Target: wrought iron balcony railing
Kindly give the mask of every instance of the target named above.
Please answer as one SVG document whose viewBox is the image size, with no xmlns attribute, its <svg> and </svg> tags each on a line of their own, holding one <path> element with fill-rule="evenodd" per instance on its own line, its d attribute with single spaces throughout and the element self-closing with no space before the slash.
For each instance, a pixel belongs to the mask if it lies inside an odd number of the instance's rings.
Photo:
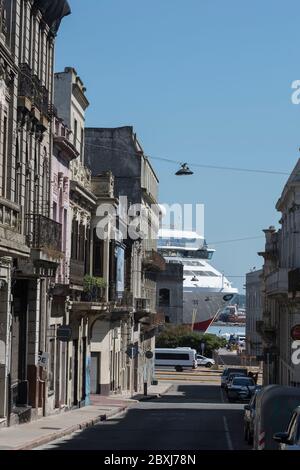
<svg viewBox="0 0 300 470">
<path fill-rule="evenodd" d="M 20 66 L 19 95 L 30 99 L 35 107 L 46 116 L 50 116 L 51 107 L 49 101 L 49 93 L 45 86 L 44 87 L 37 75 L 33 75 L 32 71 L 28 64 L 25 63 Z"/>
<path fill-rule="evenodd" d="M 70 282 L 73 284 L 80 285 L 78 286 L 83 286 L 83 280 L 85 273 L 85 266 L 83 261 L 79 261 L 71 258 L 70 263 Z"/>
<path fill-rule="evenodd" d="M 42 249 L 51 250 L 57 252 L 62 252 L 62 225 L 42 215 L 38 214 L 30 214 L 26 216 L 27 222 L 27 237 L 29 245 L 33 248 L 38 249 Z"/>
<path fill-rule="evenodd" d="M 32 99 L 33 94 L 33 90 L 32 73 L 31 68 L 26 63 L 20 65 L 20 72 L 19 87 L 19 91 L 18 89 L 19 96 L 23 96 Z"/>
<path fill-rule="evenodd" d="M 148 298 L 136 298 L 135 301 L 135 307 L 137 311 L 141 311 L 148 312 L 150 311 L 151 304 L 150 303 L 150 299 Z"/>
</svg>

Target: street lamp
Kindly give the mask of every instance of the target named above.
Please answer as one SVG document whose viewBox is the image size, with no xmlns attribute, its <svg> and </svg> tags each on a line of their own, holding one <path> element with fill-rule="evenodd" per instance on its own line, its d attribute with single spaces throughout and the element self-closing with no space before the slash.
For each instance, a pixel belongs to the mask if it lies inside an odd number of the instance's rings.
<svg viewBox="0 0 300 470">
<path fill-rule="evenodd" d="M 180 168 L 176 173 L 175 175 L 178 176 L 187 176 L 195 174 L 190 169 L 187 163 L 183 163 Z"/>
</svg>

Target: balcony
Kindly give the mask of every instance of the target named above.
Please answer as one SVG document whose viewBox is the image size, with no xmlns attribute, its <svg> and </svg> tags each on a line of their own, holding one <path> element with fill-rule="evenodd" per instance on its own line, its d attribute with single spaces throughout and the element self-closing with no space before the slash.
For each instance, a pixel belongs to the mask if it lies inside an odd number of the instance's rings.
<svg viewBox="0 0 300 470">
<path fill-rule="evenodd" d="M 151 313 L 151 300 L 148 298 L 136 298 L 135 301 L 135 320 L 138 321 L 142 318 L 149 316 Z"/>
<path fill-rule="evenodd" d="M 85 271 L 85 266 L 83 261 L 80 261 L 72 259 L 70 261 L 70 284 L 75 285 L 82 287 L 83 286 L 83 282 Z"/>
<path fill-rule="evenodd" d="M 73 144 L 64 136 L 59 136 L 55 135 L 53 140 L 55 145 L 58 149 L 60 153 L 60 157 L 62 157 L 69 163 L 75 159 L 79 157 L 79 153 Z"/>
<path fill-rule="evenodd" d="M 111 285 L 110 284 L 109 293 L 109 299 L 112 305 L 115 305 L 125 307 L 129 307 L 133 308 L 133 295 L 131 291 L 125 290 L 125 291 L 121 293 L 117 293 L 115 289 L 115 284 Z"/>
<path fill-rule="evenodd" d="M 152 330 L 159 330 L 165 323 L 165 317 L 163 314 L 159 313 L 155 313 L 153 312 L 141 321 L 141 329 L 143 333 L 149 333 L 154 331 Z"/>
<path fill-rule="evenodd" d="M 151 251 L 146 252 L 145 258 L 143 260 L 143 267 L 145 271 L 149 271 L 160 272 L 165 270 L 166 268 L 166 263 L 164 259 L 158 252 L 154 250 L 149 250 Z"/>
<path fill-rule="evenodd" d="M 96 300 L 81 300 L 72 302 L 72 314 L 85 315 L 89 315 L 90 317 L 99 318 L 103 320 L 115 322 L 124 319 L 128 319 L 133 310 L 133 306 L 124 305 L 113 302 L 108 302 L 104 299 L 100 299 Z"/>
<path fill-rule="evenodd" d="M 24 63 L 20 65 L 20 75 L 18 95 L 18 107 L 33 114 L 37 121 L 40 121 L 45 128 L 48 124 L 47 121 L 50 120 L 50 110 L 49 93 L 45 86 L 43 86 L 41 80 L 35 75 L 33 75 L 32 71 L 28 64 Z M 46 121 L 43 119 L 43 115 L 46 119 Z"/>
<path fill-rule="evenodd" d="M 138 298 L 136 299 L 135 300 L 135 307 L 137 311 L 145 312 L 149 312 L 150 310 L 150 299 L 146 298 Z"/>
<path fill-rule="evenodd" d="M 256 330 L 266 344 L 270 346 L 275 345 L 276 345 L 276 334 L 277 332 L 276 327 L 267 322 L 260 320 L 256 322 Z"/>
<path fill-rule="evenodd" d="M 32 250 L 32 256 L 35 261 L 47 261 L 53 263 L 58 263 L 63 258 L 62 247 L 62 228 L 61 224 L 39 214 L 31 214 L 26 216 L 27 234 L 27 240 L 29 245 Z"/>
<path fill-rule="evenodd" d="M 266 276 L 265 281 L 266 295 L 274 297 L 279 296 L 288 295 L 288 270 L 284 268 L 281 268 L 272 272 Z"/>
</svg>

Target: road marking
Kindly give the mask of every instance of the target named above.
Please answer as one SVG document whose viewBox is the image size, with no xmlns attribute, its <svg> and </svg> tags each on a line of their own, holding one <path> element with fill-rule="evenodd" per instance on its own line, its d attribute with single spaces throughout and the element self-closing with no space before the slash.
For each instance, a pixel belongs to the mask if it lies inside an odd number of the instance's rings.
<svg viewBox="0 0 300 470">
<path fill-rule="evenodd" d="M 223 415 L 223 419 L 225 431 L 227 441 L 228 449 L 230 450 L 234 450 L 230 433 L 228 425 L 227 418 L 224 416 Z"/>
<path fill-rule="evenodd" d="M 163 380 L 168 381 L 186 381 L 200 383 L 198 384 L 205 383 L 209 383 L 213 385 L 217 385 L 220 383 L 217 381 L 215 381 L 211 379 L 204 379 L 200 378 L 196 379 L 192 379 L 187 377 L 167 377 L 169 378 L 164 377 Z M 162 380 L 162 378 L 161 377 L 157 377 L 158 380 Z"/>
</svg>

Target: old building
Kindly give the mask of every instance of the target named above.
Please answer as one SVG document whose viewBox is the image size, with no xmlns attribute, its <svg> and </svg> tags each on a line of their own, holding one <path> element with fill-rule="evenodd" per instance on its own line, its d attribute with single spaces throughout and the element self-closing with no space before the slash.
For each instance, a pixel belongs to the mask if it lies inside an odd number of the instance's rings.
<svg viewBox="0 0 300 470">
<path fill-rule="evenodd" d="M 91 393 L 106 395 L 113 393 L 121 393 L 130 391 L 133 386 L 133 361 L 126 353 L 133 341 L 133 299 L 126 272 L 126 260 L 129 256 L 128 249 L 122 237 L 122 227 L 125 223 L 119 204 L 119 200 L 114 195 L 114 178 L 111 172 L 105 172 L 92 178 L 92 186 L 93 192 L 97 198 L 97 209 L 92 218 L 93 252 L 93 265 L 92 274 L 96 277 L 104 278 L 106 283 L 105 299 L 108 303 L 108 307 L 102 311 L 95 312 L 94 320 L 91 326 Z M 101 227 L 107 228 L 107 232 L 102 231 Z M 106 211 L 110 215 L 105 217 Z"/>
<path fill-rule="evenodd" d="M 155 334 L 158 325 L 163 319 L 157 314 L 156 305 L 156 274 L 165 268 L 165 263 L 162 257 L 157 253 L 157 238 L 159 219 L 159 211 L 157 203 L 158 194 L 158 181 L 155 173 L 138 140 L 131 126 L 113 129 L 91 128 L 86 129 L 86 139 L 85 160 L 87 165 L 95 176 L 110 169 L 114 177 L 114 192 L 119 201 L 121 212 L 125 215 L 127 223 L 122 234 L 125 247 L 125 287 L 132 295 L 133 317 L 128 333 L 133 350 L 138 352 L 132 360 L 133 373 L 126 388 L 134 392 L 142 391 L 144 383 L 150 384 L 153 377 L 153 360 L 146 351 L 153 351 L 155 344 Z"/>
<path fill-rule="evenodd" d="M 183 324 L 183 291 L 182 287 L 183 281 L 183 265 L 179 263 L 166 263 L 166 269 L 157 275 L 157 300 L 158 312 L 164 315 L 166 323 L 177 324 Z"/>
<path fill-rule="evenodd" d="M 247 311 L 246 320 L 246 352 L 248 356 L 259 359 L 263 353 L 263 349 L 262 340 L 257 331 L 257 326 L 259 321 L 262 321 L 263 307 L 262 277 L 262 270 L 258 270 L 247 273 L 246 278 L 246 313 Z"/>
<path fill-rule="evenodd" d="M 1 274 L 2 278 L 0 332 L 0 415 L 7 424 L 26 421 L 45 412 L 50 388 L 49 376 L 40 365 L 39 356 L 49 351 L 49 314 L 51 307 L 51 288 L 62 256 L 62 236 L 61 225 L 51 219 L 50 194 L 52 144 L 53 62 L 55 38 L 62 18 L 71 12 L 66 0 L 47 1 L 35 0 L 13 0 L 0 2 L 1 106 L 1 152 L 0 156 L 1 180 L 0 222 L 1 242 L 0 250 L 2 255 Z"/>
<path fill-rule="evenodd" d="M 69 314 L 68 310 L 69 304 L 70 266 L 72 224 L 70 198 L 70 185 L 72 173 L 70 167 L 71 162 L 80 156 L 72 141 L 71 131 L 62 120 L 58 116 L 54 108 L 53 131 L 53 153 L 51 165 L 51 174 L 52 190 L 50 196 L 51 215 L 52 219 L 61 225 L 62 238 L 61 242 L 64 255 L 61 259 L 56 271 L 55 284 L 52 288 L 51 295 L 51 310 L 49 318 L 50 341 L 49 348 L 49 366 L 47 372 L 49 376 L 49 383 L 50 387 L 47 404 L 47 412 L 63 408 L 70 406 L 70 387 L 67 378 L 69 376 L 70 360 L 67 342 L 58 340 L 57 331 L 63 326 L 69 325 Z"/>
<path fill-rule="evenodd" d="M 90 312 L 91 308 L 91 299 L 87 299 L 84 294 L 86 276 L 92 276 L 92 260 L 93 255 L 92 246 L 91 221 L 96 205 L 96 198 L 92 191 L 91 173 L 84 165 L 84 140 L 85 112 L 89 105 L 84 85 L 75 69 L 68 67 L 62 72 L 55 74 L 54 87 L 54 103 L 60 117 L 71 132 L 70 137 L 71 143 L 78 156 L 70 162 L 69 202 L 70 206 L 69 214 L 70 224 L 70 257 L 68 270 L 69 274 L 69 282 L 68 289 L 65 293 L 65 305 L 68 310 L 68 322 L 72 332 L 71 341 L 68 346 L 68 363 L 67 406 L 81 406 L 89 402 L 90 386 L 89 372 L 90 368 L 90 351 L 89 330 L 91 322 Z"/>
<path fill-rule="evenodd" d="M 258 331 L 263 339 L 264 347 L 264 384 L 275 383 L 286 385 L 300 386 L 300 373 L 299 366 L 293 362 L 293 327 L 300 324 L 299 282 L 300 254 L 300 180 L 299 176 L 300 164 L 299 160 L 285 186 L 276 207 L 281 214 L 280 222 L 281 228 L 277 231 L 273 226 L 265 231 L 266 241 L 264 253 L 259 253 L 264 257 L 263 278 L 264 303 L 262 321 L 258 322 Z"/>
</svg>

